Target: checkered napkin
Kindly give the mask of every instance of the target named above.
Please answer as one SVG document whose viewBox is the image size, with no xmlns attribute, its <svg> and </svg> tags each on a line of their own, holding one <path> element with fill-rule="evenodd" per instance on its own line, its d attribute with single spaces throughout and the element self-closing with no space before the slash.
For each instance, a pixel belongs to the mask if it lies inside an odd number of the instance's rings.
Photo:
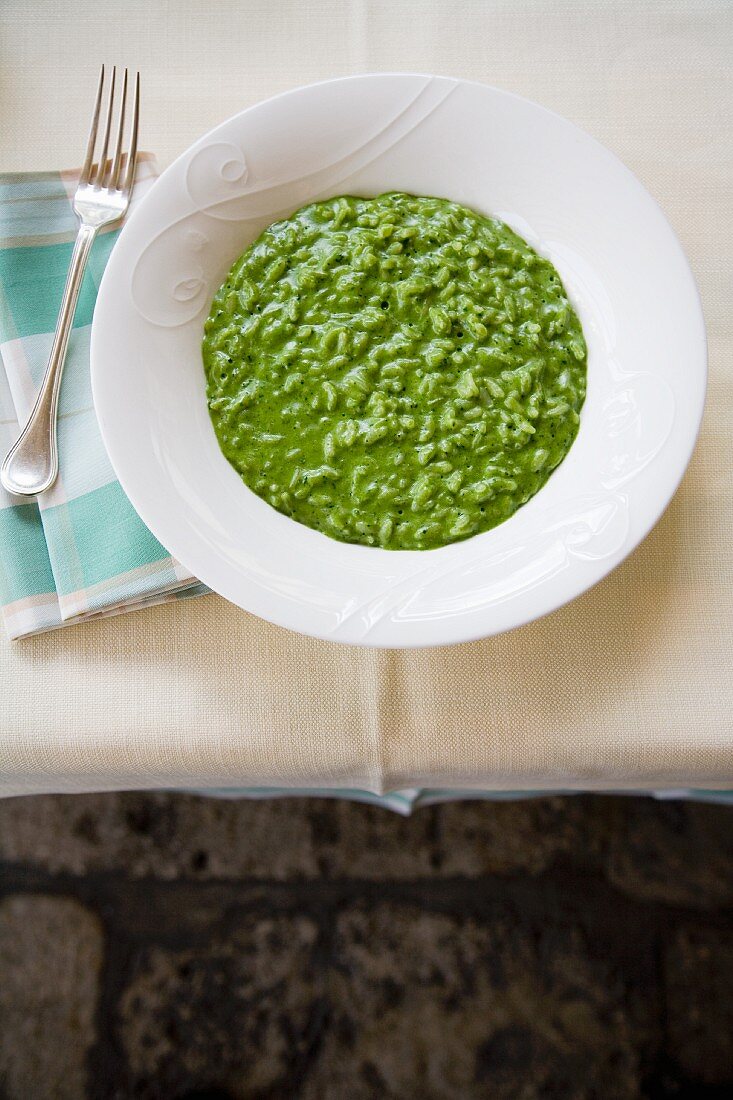
<svg viewBox="0 0 733 1100">
<path fill-rule="evenodd" d="M 0 488 L 0 605 L 8 636 L 18 638 L 96 617 L 107 616 L 207 591 L 152 536 L 134 510 L 115 477 L 100 436 L 92 402 L 89 366 L 89 346 L 92 316 L 100 280 L 118 233 L 112 231 L 99 234 L 89 259 L 69 345 L 59 404 L 60 475 L 55 485 L 38 499 L 13 497 Z M 77 226 L 71 207 L 77 172 L 0 175 L 0 458 L 9 449 L 31 410 L 48 358 Z M 151 186 L 156 174 L 155 159 L 144 154 L 139 158 L 133 204 Z"/>
</svg>

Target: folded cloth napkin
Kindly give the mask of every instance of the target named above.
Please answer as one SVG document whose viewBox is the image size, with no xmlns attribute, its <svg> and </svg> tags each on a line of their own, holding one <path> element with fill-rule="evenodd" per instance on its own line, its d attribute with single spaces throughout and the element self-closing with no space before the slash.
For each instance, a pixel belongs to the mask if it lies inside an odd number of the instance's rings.
<svg viewBox="0 0 733 1100">
<path fill-rule="evenodd" d="M 89 366 L 89 348 L 92 314 L 101 277 L 118 232 L 102 231 L 93 246 L 84 279 L 68 349 L 59 407 L 60 475 L 55 485 L 38 499 L 10 496 L 0 486 L 0 604 L 7 633 L 13 639 L 96 617 L 112 615 L 169 600 L 201 594 L 207 590 L 161 546 L 143 524 L 117 481 L 101 440 L 92 402 Z M 71 205 L 78 172 L 0 175 L 0 458 L 8 451 L 32 407 L 47 362 L 77 226 Z M 139 158 L 133 205 L 151 185 L 157 173 L 154 159 L 145 153 Z"/>
</svg>

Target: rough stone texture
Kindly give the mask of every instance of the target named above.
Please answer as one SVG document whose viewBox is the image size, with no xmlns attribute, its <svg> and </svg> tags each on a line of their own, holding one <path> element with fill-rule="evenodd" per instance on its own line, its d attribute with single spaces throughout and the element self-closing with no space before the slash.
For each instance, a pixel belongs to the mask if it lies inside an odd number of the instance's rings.
<svg viewBox="0 0 733 1100">
<path fill-rule="evenodd" d="M 379 808 L 349 802 L 299 798 L 254 802 L 165 794 L 127 793 L 99 795 L 41 796 L 0 801 L 0 860 L 32 863 L 50 871 L 79 873 L 120 869 L 131 875 L 173 878 L 183 874 L 202 879 L 248 877 L 283 880 L 294 877 L 407 878 L 440 875 L 475 875 L 540 872 L 566 853 L 582 848 L 586 860 L 598 857 L 604 841 L 611 804 L 610 799 L 552 798 L 487 804 L 467 801 L 423 809 L 406 819 Z"/>
<path fill-rule="evenodd" d="M 640 1052 L 654 1027 L 637 988 L 630 996 L 620 971 L 594 954 L 575 928 L 563 935 L 513 920 L 507 912 L 482 920 L 382 906 L 371 912 L 351 911 L 339 920 L 332 977 L 335 1014 L 318 1063 L 303 1092 L 305 1100 L 414 1095 L 417 1080 L 424 1095 L 441 1100 L 492 1096 L 496 1098 L 585 1097 L 603 1080 L 607 1100 L 638 1096 Z"/>
<path fill-rule="evenodd" d="M 615 823 L 609 834 L 610 845 L 607 867 L 609 880 L 623 890 L 647 900 L 702 908 L 733 904 L 733 808 L 689 802 L 655 803 L 648 799 L 630 799 L 615 807 Z"/>
<path fill-rule="evenodd" d="M 670 1050 L 688 1078 L 710 1085 L 724 1086 L 732 1081 L 733 1069 L 733 931 L 729 928 L 722 933 L 687 927 L 678 930 L 666 951 L 665 966 Z"/>
<path fill-rule="evenodd" d="M 260 875 L 269 879 L 316 873 L 316 864 L 304 804 L 292 809 L 284 800 L 253 803 L 157 793 L 111 794 L 17 798 L 0 801 L 0 859 L 34 863 L 52 871 L 69 871 L 76 874 L 102 870 L 123 870 L 130 875 L 172 878 L 188 873 L 201 877 Z"/>
<path fill-rule="evenodd" d="M 0 1100 L 49 1097 L 73 1100 L 352 1100 L 471 1100 L 475 1097 L 520 1100 L 697 1100 L 733 1094 L 733 1026 L 729 994 L 733 981 L 732 808 L 610 797 L 553 798 L 501 803 L 457 803 L 420 810 L 409 820 L 373 807 L 325 799 L 233 802 L 159 793 L 47 797 L 0 801 Z"/>
<path fill-rule="evenodd" d="M 556 861 L 571 855 L 579 862 L 596 863 L 605 845 L 614 800 L 567 797 L 548 797 L 495 803 L 487 815 L 485 802 L 449 803 L 442 807 L 439 816 L 439 830 L 442 855 L 441 870 L 444 874 L 474 876 L 523 872 L 536 874 L 551 867 Z"/>
<path fill-rule="evenodd" d="M 102 952 L 102 935 L 97 919 L 75 901 L 62 898 L 17 895 L 0 902 L 0 1094 L 8 1100 L 48 1097 L 73 1100 L 86 1094 L 86 1057 L 94 1041 L 94 1025 Z"/>
<path fill-rule="evenodd" d="M 130 1068 L 128 1087 L 134 1097 L 176 1096 L 193 1079 L 201 1084 L 229 1088 L 237 1095 L 257 1095 L 269 1089 L 288 1096 L 300 1077 L 300 1066 L 323 1008 L 322 989 L 325 973 L 317 968 L 314 957 L 317 928 L 313 921 L 300 917 L 249 917 L 233 923 L 230 933 L 198 948 L 174 951 L 154 947 L 135 963 L 134 974 L 119 1003 L 119 1033 Z"/>
</svg>

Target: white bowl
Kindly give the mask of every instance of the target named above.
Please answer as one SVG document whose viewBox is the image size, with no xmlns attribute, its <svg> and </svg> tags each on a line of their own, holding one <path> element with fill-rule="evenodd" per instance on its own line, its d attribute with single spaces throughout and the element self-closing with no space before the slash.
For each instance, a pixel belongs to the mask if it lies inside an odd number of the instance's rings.
<svg viewBox="0 0 733 1100">
<path fill-rule="evenodd" d="M 94 319 L 91 354 L 94 400 L 104 440 L 120 481 L 141 517 L 164 546 L 207 585 L 250 612 L 294 630 L 337 641 L 390 647 L 452 644 L 507 630 L 550 612 L 599 581 L 636 547 L 667 506 L 689 461 L 702 414 L 706 381 L 706 344 L 698 293 L 680 245 L 656 204 L 632 174 L 607 150 L 566 120 L 526 100 L 487 86 L 419 74 L 379 74 L 336 80 L 295 90 L 244 111 L 207 134 L 166 170 L 125 226 L 103 277 Z M 213 295 L 233 261 L 268 223 L 313 200 L 343 193 L 373 196 L 388 189 L 446 197 L 505 220 L 556 265 L 580 316 L 589 346 L 588 393 L 576 442 L 542 490 L 503 525 L 466 541 L 428 552 L 388 551 L 340 543 L 281 515 L 249 490 L 220 452 L 208 415 L 200 350 L 202 326 Z"/>
</svg>

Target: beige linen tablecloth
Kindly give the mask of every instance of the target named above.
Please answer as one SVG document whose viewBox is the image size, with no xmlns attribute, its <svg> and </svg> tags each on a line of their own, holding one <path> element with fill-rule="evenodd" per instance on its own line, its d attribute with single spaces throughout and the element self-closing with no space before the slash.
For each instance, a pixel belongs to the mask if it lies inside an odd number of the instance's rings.
<svg viewBox="0 0 733 1100">
<path fill-rule="evenodd" d="M 626 563 L 595 589 L 548 618 L 508 635 L 451 649 L 395 652 L 357 650 L 303 638 L 264 623 L 212 596 L 60 631 L 19 643 L 0 642 L 0 793 L 151 787 L 572 788 L 733 787 L 733 484 L 731 471 L 733 230 L 732 108 L 733 6 L 726 0 L 594 2 L 359 0 L 180 0 L 174 3 L 123 0 L 121 18 L 92 0 L 5 0 L 0 11 L 2 167 L 6 170 L 56 168 L 78 162 L 98 64 L 101 60 L 139 66 L 143 74 L 143 142 L 166 164 L 202 132 L 232 113 L 284 89 L 334 75 L 395 68 L 430 71 L 485 81 L 540 101 L 588 130 L 625 160 L 661 204 L 682 240 L 700 285 L 709 332 L 711 372 L 707 413 L 698 447 L 682 486 L 660 524 Z"/>
</svg>

